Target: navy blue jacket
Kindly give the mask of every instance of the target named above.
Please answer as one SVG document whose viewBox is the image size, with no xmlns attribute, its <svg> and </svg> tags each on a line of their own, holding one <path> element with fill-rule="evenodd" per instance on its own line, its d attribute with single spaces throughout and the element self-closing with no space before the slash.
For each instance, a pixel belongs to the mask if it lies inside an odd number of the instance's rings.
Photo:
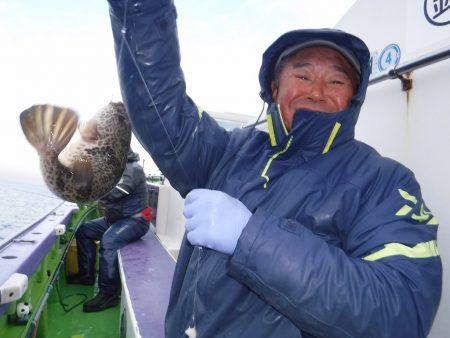
<svg viewBox="0 0 450 338">
<path fill-rule="evenodd" d="M 110 12 L 123 97 L 136 135 L 174 187 L 184 196 L 195 187 L 221 190 L 243 202 L 253 213 L 239 240 L 235 253 L 231 257 L 208 249 L 195 248 L 184 239 L 178 259 L 166 319 L 166 338 L 184 337 L 184 330 L 195 322 L 198 337 L 277 337 L 355 337 L 394 338 L 425 337 L 430 329 L 440 301 L 442 269 L 436 243 L 437 221 L 422 200 L 420 188 L 411 171 L 395 161 L 382 157 L 371 147 L 354 139 L 354 128 L 366 92 L 369 72 L 367 47 L 357 38 L 338 31 L 310 30 L 291 32 L 272 45 L 264 55 L 260 76 L 263 98 L 270 104 L 268 110 L 269 134 L 252 128 L 226 131 L 187 96 L 184 77 L 181 69 L 174 3 L 170 0 L 140 1 L 110 0 Z M 300 110 L 296 112 L 291 132 L 286 131 L 276 105 L 271 102 L 267 76 L 273 67 L 274 60 L 284 46 L 313 38 L 330 39 L 354 51 L 361 65 L 361 85 L 346 111 L 330 114 Z"/>
</svg>

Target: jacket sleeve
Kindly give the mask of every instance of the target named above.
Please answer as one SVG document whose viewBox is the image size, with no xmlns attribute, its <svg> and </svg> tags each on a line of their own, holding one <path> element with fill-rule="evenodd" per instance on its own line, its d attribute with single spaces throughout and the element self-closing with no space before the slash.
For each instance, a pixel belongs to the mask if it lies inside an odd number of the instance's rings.
<svg viewBox="0 0 450 338">
<path fill-rule="evenodd" d="M 133 1 L 109 0 L 111 22 L 115 45 L 117 64 L 122 94 L 135 135 L 173 186 L 184 196 L 193 187 L 204 187 L 208 177 L 221 157 L 229 137 L 227 132 L 212 118 L 194 103 L 186 94 L 186 85 L 180 65 L 180 57 L 176 23 L 176 11 L 172 0 Z"/>
<path fill-rule="evenodd" d="M 138 184 L 141 183 L 140 176 L 138 173 L 135 173 L 135 168 L 130 162 L 126 167 L 124 172 L 118 184 L 103 198 L 109 202 L 114 202 L 118 201 L 127 196 L 131 194 Z"/>
<path fill-rule="evenodd" d="M 287 219 L 282 219 L 262 210 L 257 210 L 244 230 L 231 261 L 229 275 L 247 286 L 293 322 L 298 328 L 316 337 L 336 338 L 379 337 L 426 337 L 430 329 L 439 304 L 442 281 L 442 267 L 436 244 L 437 220 L 424 205 L 417 182 L 413 181 L 399 189 L 394 189 L 385 199 L 369 210 L 362 208 L 362 215 L 355 220 L 345 235 L 343 248 L 331 245 L 298 222 Z"/>
</svg>

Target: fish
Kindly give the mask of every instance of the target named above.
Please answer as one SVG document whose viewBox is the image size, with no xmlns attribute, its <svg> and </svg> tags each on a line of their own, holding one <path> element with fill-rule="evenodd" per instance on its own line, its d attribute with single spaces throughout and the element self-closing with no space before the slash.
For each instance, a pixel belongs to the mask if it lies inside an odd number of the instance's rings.
<svg viewBox="0 0 450 338">
<path fill-rule="evenodd" d="M 78 114 L 70 108 L 48 104 L 36 104 L 20 113 L 20 123 L 24 134 L 29 143 L 36 149 L 39 156 L 42 176 L 49 190 L 63 200 L 80 204 L 97 201 L 114 188 L 120 180 L 125 168 L 131 141 L 131 125 L 124 104 L 120 102 L 111 102 L 102 108 L 90 119 L 86 121 L 79 122 Z M 72 138 L 78 128 L 80 138 L 73 142 Z"/>
</svg>

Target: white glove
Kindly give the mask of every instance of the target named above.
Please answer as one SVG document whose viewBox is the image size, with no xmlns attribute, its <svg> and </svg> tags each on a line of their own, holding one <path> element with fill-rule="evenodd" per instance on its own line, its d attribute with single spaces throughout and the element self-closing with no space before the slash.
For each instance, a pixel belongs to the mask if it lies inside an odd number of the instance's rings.
<svg viewBox="0 0 450 338">
<path fill-rule="evenodd" d="M 184 210 L 184 214 L 186 221 L 187 238 L 192 245 L 203 246 L 229 255 L 233 254 L 240 236 L 243 230 L 252 214 L 243 203 L 223 192 L 219 191 L 204 189 L 194 189 L 186 196 Z"/>
</svg>

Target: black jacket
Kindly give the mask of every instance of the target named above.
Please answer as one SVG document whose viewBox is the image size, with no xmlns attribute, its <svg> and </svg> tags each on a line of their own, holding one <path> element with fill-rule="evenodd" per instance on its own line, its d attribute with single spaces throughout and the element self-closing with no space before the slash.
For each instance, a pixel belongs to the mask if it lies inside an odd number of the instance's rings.
<svg viewBox="0 0 450 338">
<path fill-rule="evenodd" d="M 138 163 L 139 159 L 139 155 L 130 150 L 128 154 L 128 160 L 120 181 L 110 192 L 99 200 L 100 207 L 103 214 L 108 220 L 111 223 L 118 219 L 131 216 L 139 212 L 148 206 L 148 195 L 145 174 L 142 167 Z"/>
</svg>

